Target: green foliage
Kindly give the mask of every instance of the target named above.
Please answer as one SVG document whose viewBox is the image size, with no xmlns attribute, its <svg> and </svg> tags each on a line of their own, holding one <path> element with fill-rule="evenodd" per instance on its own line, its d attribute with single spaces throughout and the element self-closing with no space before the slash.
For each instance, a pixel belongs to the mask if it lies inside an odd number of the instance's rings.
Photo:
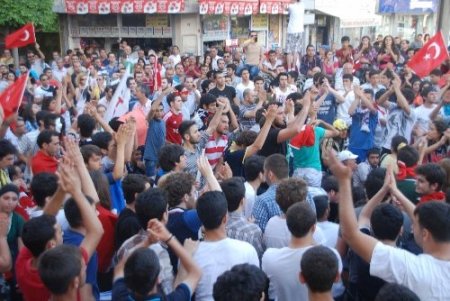
<svg viewBox="0 0 450 301">
<path fill-rule="evenodd" d="M 0 26 L 8 27 L 14 29 L 20 27 L 29 22 L 33 22 L 38 31 L 40 29 L 46 32 L 58 31 L 58 26 L 57 15 L 52 10 L 53 4 L 53 0 L 0 0 L 0 6 L 1 10 L 0 19 Z"/>
</svg>

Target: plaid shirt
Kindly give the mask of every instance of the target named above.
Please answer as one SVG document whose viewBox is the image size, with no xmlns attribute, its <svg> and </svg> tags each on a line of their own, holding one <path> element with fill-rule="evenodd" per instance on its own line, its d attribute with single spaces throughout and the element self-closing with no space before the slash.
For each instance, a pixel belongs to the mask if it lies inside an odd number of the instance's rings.
<svg viewBox="0 0 450 301">
<path fill-rule="evenodd" d="M 254 205 L 253 212 L 253 217 L 255 218 L 255 222 L 260 228 L 264 232 L 266 226 L 270 218 L 274 216 L 282 214 L 281 210 L 275 199 L 276 195 L 276 190 L 279 184 L 273 184 L 268 188 L 266 192 L 257 197 Z"/>
<path fill-rule="evenodd" d="M 174 279 L 173 270 L 168 252 L 161 244 L 157 243 L 148 247 L 155 252 L 158 257 L 160 264 L 160 271 L 159 278 L 161 282 L 161 287 L 163 291 L 166 295 L 173 291 L 173 287 Z M 138 245 L 147 239 L 147 235 L 146 231 L 142 229 L 139 233 L 133 236 L 124 242 L 120 248 L 116 253 L 115 264 L 124 256 L 133 252 L 137 245 Z"/>
<path fill-rule="evenodd" d="M 228 237 L 250 243 L 256 250 L 260 259 L 264 251 L 263 241 L 263 237 L 261 229 L 257 225 L 247 221 L 244 216 L 242 212 L 235 212 L 237 211 L 228 213 L 229 218 L 226 227 Z"/>
</svg>

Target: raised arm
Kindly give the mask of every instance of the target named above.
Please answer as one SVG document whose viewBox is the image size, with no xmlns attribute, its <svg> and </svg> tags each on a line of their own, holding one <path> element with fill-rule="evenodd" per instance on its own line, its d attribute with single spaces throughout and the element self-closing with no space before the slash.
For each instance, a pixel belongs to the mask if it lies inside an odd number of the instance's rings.
<svg viewBox="0 0 450 301">
<path fill-rule="evenodd" d="M 198 169 L 205 180 L 208 186 L 210 191 L 222 191 L 221 187 L 217 180 L 206 156 L 204 154 L 198 158 L 197 161 Z"/>
<path fill-rule="evenodd" d="M 0 272 L 6 272 L 12 269 L 12 259 L 11 254 L 7 240 L 7 237 L 9 229 L 9 222 L 10 224 L 9 218 L 6 213 L 0 213 Z"/>
<path fill-rule="evenodd" d="M 411 110 L 407 100 L 406 99 L 401 90 L 401 80 L 398 76 L 398 75 L 394 73 L 394 77 L 395 77 L 392 82 L 393 83 L 394 91 L 396 95 L 397 99 L 397 103 L 400 108 L 409 116 L 411 114 Z"/>
<path fill-rule="evenodd" d="M 303 106 L 302 110 L 298 113 L 293 122 L 289 124 L 287 128 L 281 130 L 278 135 L 277 139 L 277 143 L 280 143 L 292 138 L 299 133 L 300 133 L 304 125 L 308 115 L 310 106 L 312 99 L 311 100 L 312 97 L 310 93 L 306 92 L 304 97 L 303 100 Z"/>
<path fill-rule="evenodd" d="M 206 130 L 206 133 L 209 135 L 213 135 L 211 134 L 215 131 L 219 124 L 221 119 L 221 117 L 224 112 L 224 111 L 226 104 L 227 101 L 219 98 L 217 101 L 218 106 L 215 113 L 213 117 L 210 121 Z"/>
<path fill-rule="evenodd" d="M 125 148 L 128 138 L 131 134 L 131 129 L 129 124 L 124 124 L 119 127 L 119 129 L 114 138 L 116 141 L 117 146 L 115 163 L 112 174 L 115 181 L 122 178 L 124 174 L 125 160 Z"/>
<path fill-rule="evenodd" d="M 278 105 L 272 104 L 274 105 L 270 105 L 265 116 L 265 122 L 253 144 L 247 147 L 246 151 L 244 155 L 243 162 L 246 158 L 250 157 L 255 154 L 260 150 L 261 150 L 264 144 L 267 137 L 269 131 L 276 116 L 278 107 L 276 106 Z"/>
</svg>

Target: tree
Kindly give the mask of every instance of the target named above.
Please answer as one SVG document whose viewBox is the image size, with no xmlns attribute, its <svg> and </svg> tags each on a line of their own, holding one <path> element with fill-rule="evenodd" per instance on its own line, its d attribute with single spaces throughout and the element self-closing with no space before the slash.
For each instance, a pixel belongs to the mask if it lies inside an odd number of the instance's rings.
<svg viewBox="0 0 450 301">
<path fill-rule="evenodd" d="M 18 28 L 29 22 L 33 22 L 37 28 L 40 28 L 44 31 L 57 31 L 57 15 L 52 10 L 53 4 L 53 0 L 0 0 L 1 13 L 0 16 L 0 26 L 11 28 Z"/>
</svg>

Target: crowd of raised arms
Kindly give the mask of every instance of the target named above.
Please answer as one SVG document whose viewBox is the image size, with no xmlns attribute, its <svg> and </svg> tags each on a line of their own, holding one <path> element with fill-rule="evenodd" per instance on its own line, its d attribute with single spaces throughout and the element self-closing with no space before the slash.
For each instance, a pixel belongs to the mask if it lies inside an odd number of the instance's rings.
<svg viewBox="0 0 450 301">
<path fill-rule="evenodd" d="M 66 300 L 184 300 L 210 301 L 305 300 L 377 301 L 404 300 L 450 300 L 450 128 L 450 59 L 421 79 L 406 65 L 428 37 L 417 36 L 413 41 L 390 36 L 362 37 L 359 45 L 352 45 L 349 37 L 342 37 L 341 46 L 317 49 L 312 45 L 302 46 L 303 56 L 293 55 L 289 48 L 266 51 L 257 41 L 257 32 L 251 32 L 248 39 L 236 48 L 209 47 L 203 56 L 183 55 L 176 45 L 164 53 L 121 42 L 115 53 L 93 46 L 53 53 L 51 58 L 46 58 L 36 43 L 16 65 L 8 49 L 0 59 L 0 91 L 7 89 L 21 74 L 30 73 L 19 112 L 5 117 L 0 106 L 0 299 L 33 301 Z M 114 108 L 125 103 L 129 106 L 123 115 L 114 114 Z"/>
</svg>

